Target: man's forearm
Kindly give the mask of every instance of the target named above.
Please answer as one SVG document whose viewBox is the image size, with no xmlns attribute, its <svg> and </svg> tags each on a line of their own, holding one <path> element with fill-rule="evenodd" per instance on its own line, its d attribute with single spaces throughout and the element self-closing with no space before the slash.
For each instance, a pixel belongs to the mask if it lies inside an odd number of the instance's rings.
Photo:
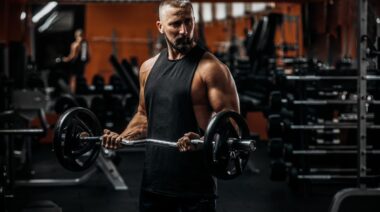
<svg viewBox="0 0 380 212">
<path fill-rule="evenodd" d="M 132 135 L 134 138 L 136 134 L 138 137 L 145 138 L 147 135 L 147 119 L 146 115 L 141 113 L 137 112 L 129 123 L 125 130 L 120 134 L 123 136 L 128 136 Z"/>
</svg>

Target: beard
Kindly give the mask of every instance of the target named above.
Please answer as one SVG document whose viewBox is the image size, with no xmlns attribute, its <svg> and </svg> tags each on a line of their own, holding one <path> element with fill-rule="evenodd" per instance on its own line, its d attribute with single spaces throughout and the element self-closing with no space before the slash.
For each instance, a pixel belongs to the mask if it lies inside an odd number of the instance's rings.
<svg viewBox="0 0 380 212">
<path fill-rule="evenodd" d="M 172 42 L 165 36 L 165 38 L 170 47 L 171 47 L 177 51 L 182 54 L 186 53 L 192 48 L 192 44 L 194 40 L 193 38 L 185 37 L 181 37 L 174 40 L 174 42 Z"/>
</svg>

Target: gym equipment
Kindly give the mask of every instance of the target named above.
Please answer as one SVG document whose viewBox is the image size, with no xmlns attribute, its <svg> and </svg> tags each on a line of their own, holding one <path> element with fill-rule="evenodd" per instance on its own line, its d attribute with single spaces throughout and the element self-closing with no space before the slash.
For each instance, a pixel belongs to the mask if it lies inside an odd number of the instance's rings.
<svg viewBox="0 0 380 212">
<path fill-rule="evenodd" d="M 48 127 L 48 123 L 43 109 L 21 109 L 9 110 L 0 112 L 0 138 L 1 142 L 0 149 L 1 149 L 0 154 L 0 206 L 1 209 L 7 208 L 7 201 L 13 201 L 14 196 L 13 187 L 14 183 L 15 167 L 14 149 L 14 137 L 18 135 L 19 136 L 42 136 L 46 134 Z M 40 128 L 28 128 L 28 120 L 26 116 L 31 115 L 38 117 L 40 126 Z M 25 156 L 25 160 L 28 160 L 29 155 Z M 25 146 L 30 145 L 27 141 Z M 8 211 L 6 210 L 0 210 L 3 211 Z"/>
<path fill-rule="evenodd" d="M 270 138 L 268 144 L 268 152 L 270 157 L 275 158 L 279 158 L 283 157 L 284 153 L 284 142 L 282 138 Z"/>
<path fill-rule="evenodd" d="M 287 175 L 287 166 L 284 160 L 280 159 L 276 159 L 271 161 L 271 166 L 270 179 L 273 181 L 283 181 L 286 179 Z"/>
<path fill-rule="evenodd" d="M 131 63 L 129 63 L 127 59 L 122 59 L 121 64 L 124 68 L 127 73 L 127 76 L 131 78 L 134 83 L 136 87 L 139 87 L 139 80 L 138 75 L 135 74 L 133 70 L 133 67 Z"/>
<path fill-rule="evenodd" d="M 370 189 L 366 187 L 365 180 L 368 179 L 367 170 L 367 154 L 366 150 L 367 146 L 367 126 L 368 126 L 366 117 L 367 113 L 366 102 L 365 100 L 367 95 L 367 82 L 366 78 L 368 71 L 368 65 L 366 61 L 370 55 L 368 55 L 368 41 L 364 43 L 367 32 L 368 5 L 369 7 L 368 0 L 358 1 L 358 12 L 357 25 L 359 30 L 358 32 L 361 37 L 361 42 L 358 43 L 357 51 L 358 65 L 359 72 L 358 73 L 358 79 L 357 83 L 358 107 L 357 112 L 358 122 L 357 129 L 358 127 L 357 136 L 357 156 L 358 160 L 357 167 L 358 171 L 356 176 L 357 182 L 357 188 L 349 188 L 341 190 L 335 194 L 330 207 L 330 212 L 338 212 L 343 201 L 347 198 L 353 196 L 358 196 L 369 197 L 380 196 L 380 189 L 378 188 Z M 380 32 L 379 26 L 376 33 Z"/>
<path fill-rule="evenodd" d="M 204 153 L 204 161 L 206 166 L 212 175 L 221 179 L 232 179 L 240 175 L 247 164 L 250 152 L 255 151 L 254 141 L 249 139 L 249 130 L 247 125 L 242 117 L 238 113 L 230 111 L 222 111 L 212 118 L 205 133 L 205 140 L 192 140 L 191 143 L 203 146 L 202 150 Z M 65 112 L 59 119 L 56 125 L 53 144 L 56 155 L 63 167 L 73 171 L 81 171 L 86 169 L 92 165 L 100 152 L 102 139 L 102 129 L 95 115 L 89 110 L 80 107 L 76 107 Z M 142 140 L 123 140 L 122 144 L 126 146 L 134 146 L 149 143 L 147 142 L 170 147 L 178 147 L 175 142 L 152 139 L 144 139 Z"/>
<path fill-rule="evenodd" d="M 62 186 L 66 187 L 69 186 L 75 186 L 82 185 L 88 181 L 92 176 L 100 171 L 104 174 L 112 185 L 115 190 L 128 190 L 128 186 L 126 184 L 124 180 L 121 176 L 118 170 L 110 158 L 106 157 L 108 156 L 105 150 L 104 153 L 100 153 L 96 161 L 96 166 L 90 169 L 80 176 L 78 177 L 67 179 L 69 178 L 53 179 L 49 178 L 45 179 L 34 179 L 16 180 L 14 184 L 18 186 L 31 187 L 42 187 L 55 186 L 53 187 Z"/>
<path fill-rule="evenodd" d="M 305 75 L 303 76 L 286 76 L 287 81 L 288 80 L 307 81 L 312 81 L 329 80 L 358 80 L 358 76 L 323 76 L 309 75 Z M 370 75 L 366 75 L 364 78 L 364 79 L 369 80 L 380 80 L 380 76 Z"/>
<path fill-rule="evenodd" d="M 85 108 L 88 108 L 88 104 L 86 98 L 83 96 L 76 96 L 75 99 L 78 104 L 78 106 Z"/>
<path fill-rule="evenodd" d="M 48 122 L 47 122 L 45 113 L 43 109 L 22 109 L 18 110 L 4 111 L 0 113 L 0 120 L 5 123 L 9 123 L 14 120 L 18 117 L 23 117 L 23 113 L 30 113 L 37 114 L 41 128 L 29 128 L 7 129 L 0 129 L 0 135 L 25 135 L 38 136 L 42 136 L 46 134 L 47 132 L 48 126 Z"/>
<path fill-rule="evenodd" d="M 358 153 L 356 146 L 346 145 L 329 146 L 323 145 L 314 146 L 312 145 L 308 146 L 308 149 L 294 149 L 293 145 L 291 144 L 287 144 L 283 145 L 283 153 L 286 160 L 289 161 L 295 155 L 303 155 L 305 156 L 318 155 L 322 156 L 327 155 L 353 155 Z M 373 146 L 369 145 L 365 150 L 366 154 L 379 155 L 380 155 L 380 150 L 378 149 L 374 149 Z"/>
<path fill-rule="evenodd" d="M 113 74 L 113 76 L 112 74 L 109 80 L 110 83 L 108 83 L 112 86 L 113 90 L 113 93 L 122 94 L 124 92 L 125 88 L 123 83 L 121 79 L 117 74 Z"/>
<path fill-rule="evenodd" d="M 271 138 L 281 137 L 283 134 L 284 129 L 284 125 L 282 117 L 278 114 L 272 114 L 268 116 L 268 136 Z"/>
<path fill-rule="evenodd" d="M 88 94 L 89 92 L 89 87 L 86 80 L 83 76 L 77 76 L 76 79 L 76 87 L 75 85 L 76 90 L 75 93 L 78 94 Z"/>
<path fill-rule="evenodd" d="M 355 123 L 332 123 L 330 124 L 322 124 L 324 125 L 317 124 L 299 125 L 291 125 L 290 128 L 294 130 L 310 130 L 329 129 L 357 129 L 357 124 Z M 367 126 L 366 127 L 370 129 L 380 129 L 380 125 L 367 124 Z"/>
<path fill-rule="evenodd" d="M 57 99 L 54 105 L 54 110 L 57 114 L 61 114 L 65 111 L 73 107 L 79 106 L 79 104 L 75 98 L 72 95 L 68 94 L 64 94 L 57 98 Z"/>
<path fill-rule="evenodd" d="M 92 80 L 92 84 L 97 92 L 103 92 L 104 90 L 105 82 L 104 77 L 98 74 L 94 75 Z"/>
<path fill-rule="evenodd" d="M 118 60 L 115 55 L 111 55 L 109 58 L 109 60 L 112 65 L 116 71 L 117 73 L 125 84 L 127 88 L 131 93 L 133 95 L 137 97 L 139 96 L 139 87 L 138 83 L 136 86 L 135 82 L 130 74 L 118 61 Z"/>
<path fill-rule="evenodd" d="M 307 180 L 317 180 L 321 181 L 330 180 L 337 180 L 341 181 L 343 180 L 348 181 L 352 181 L 358 178 L 355 174 L 356 170 L 357 169 L 339 169 L 333 170 L 335 169 L 329 170 L 330 169 L 324 170 L 331 173 L 332 174 L 325 174 L 305 173 L 301 172 L 301 171 L 294 167 L 293 166 L 289 172 L 288 176 L 292 181 Z M 369 182 L 372 180 L 376 180 L 378 176 L 375 175 L 371 176 L 366 176 L 369 177 L 365 180 Z M 312 171 L 316 171 L 318 170 L 314 170 Z"/>
<path fill-rule="evenodd" d="M 301 180 L 317 180 L 321 181 L 330 180 L 339 180 L 339 181 L 343 180 L 352 181 L 358 177 L 354 175 L 359 171 L 355 168 L 298 168 L 294 166 L 290 163 L 281 159 L 275 159 L 271 161 L 271 166 L 270 179 L 273 181 L 285 181 L 287 178 L 289 182 L 296 183 Z M 367 180 L 369 182 L 376 179 L 377 175 L 371 175 Z M 375 174 L 374 170 L 368 168 L 366 172 Z"/>
</svg>

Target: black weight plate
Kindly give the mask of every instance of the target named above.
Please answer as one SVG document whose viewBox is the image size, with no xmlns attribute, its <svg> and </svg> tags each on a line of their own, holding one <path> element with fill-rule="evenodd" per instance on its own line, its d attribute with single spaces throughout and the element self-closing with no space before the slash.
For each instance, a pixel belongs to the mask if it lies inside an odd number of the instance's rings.
<svg viewBox="0 0 380 212">
<path fill-rule="evenodd" d="M 76 100 L 72 96 L 68 95 L 61 95 L 56 101 L 54 105 L 54 109 L 57 114 L 61 114 L 65 112 L 67 110 L 71 108 L 79 106 Z"/>
<path fill-rule="evenodd" d="M 72 171 L 83 171 L 90 167 L 95 161 L 101 149 L 101 141 L 80 141 L 79 136 L 82 132 L 89 136 L 101 136 L 102 132 L 102 129 L 100 124 L 94 113 L 87 109 L 79 107 L 75 107 L 68 110 L 62 114 L 56 124 L 54 132 L 53 147 L 58 160 L 63 167 Z"/>
<path fill-rule="evenodd" d="M 250 151 L 235 151 L 233 147 L 235 145 L 227 143 L 229 139 L 235 139 L 234 142 L 238 142 L 243 139 L 249 139 L 249 130 L 245 121 L 241 115 L 232 111 L 223 111 L 213 117 L 208 125 L 205 135 L 204 152 L 205 164 L 209 171 L 210 170 L 212 175 L 220 179 L 233 179 L 240 175 L 245 167 L 248 161 Z M 232 123 L 235 123 L 237 129 L 234 128 Z"/>
</svg>

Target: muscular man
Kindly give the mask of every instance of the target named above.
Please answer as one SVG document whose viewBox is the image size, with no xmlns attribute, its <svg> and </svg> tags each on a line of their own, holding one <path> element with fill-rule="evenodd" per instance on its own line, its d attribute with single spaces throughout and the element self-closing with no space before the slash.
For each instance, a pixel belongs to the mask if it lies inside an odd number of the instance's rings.
<svg viewBox="0 0 380 212">
<path fill-rule="evenodd" d="M 104 130 L 103 145 L 107 148 L 115 149 L 119 147 L 122 139 L 132 139 L 151 138 L 179 142 L 178 149 L 147 142 L 140 200 L 140 211 L 215 211 L 216 181 L 208 172 L 204 165 L 202 152 L 197 150 L 189 143 L 190 139 L 200 138 L 202 130 L 205 130 L 213 113 L 228 110 L 239 111 L 239 103 L 235 83 L 227 67 L 219 61 L 216 57 L 197 46 L 194 40 L 194 17 L 192 5 L 189 1 L 181 0 L 168 0 L 160 2 L 159 11 L 159 20 L 156 24 L 159 32 L 165 36 L 168 48 L 164 50 L 158 55 L 144 62 L 141 67 L 140 74 L 140 97 L 137 112 L 125 130 L 120 134 Z"/>
<path fill-rule="evenodd" d="M 74 34 L 75 38 L 74 42 L 71 44 L 70 48 L 70 52 L 67 56 L 60 58 L 57 59 L 56 62 L 64 62 L 69 64 L 69 73 L 69 79 L 70 87 L 73 91 L 75 79 L 79 77 L 83 77 L 85 69 L 85 66 L 89 59 L 88 44 L 83 35 L 83 30 L 79 29 L 77 29 Z"/>
</svg>

